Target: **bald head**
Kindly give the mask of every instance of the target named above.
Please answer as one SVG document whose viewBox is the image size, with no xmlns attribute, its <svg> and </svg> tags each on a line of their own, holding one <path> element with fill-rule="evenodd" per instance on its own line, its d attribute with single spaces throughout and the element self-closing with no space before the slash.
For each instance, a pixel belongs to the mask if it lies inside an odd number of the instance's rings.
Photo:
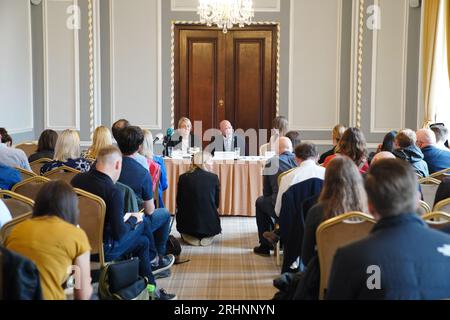
<svg viewBox="0 0 450 320">
<path fill-rule="evenodd" d="M 220 123 L 220 131 L 221 131 L 223 136 L 226 137 L 230 137 L 232 134 L 233 136 L 233 127 L 229 121 L 227 120 L 225 120 Z"/>
<path fill-rule="evenodd" d="M 375 155 L 373 159 L 372 158 L 371 166 L 375 165 L 378 161 L 385 159 L 396 159 L 396 157 L 390 152 L 383 151 Z"/>
<path fill-rule="evenodd" d="M 288 152 L 292 153 L 293 151 L 293 147 L 292 142 L 289 138 L 285 137 L 281 137 L 277 140 L 278 148 L 278 155 L 280 155 L 286 152 Z"/>
<path fill-rule="evenodd" d="M 417 132 L 417 146 L 422 149 L 427 147 L 430 146 L 434 146 L 437 144 L 436 139 L 435 133 L 431 130 L 429 129 L 422 129 L 418 131 Z"/>
</svg>

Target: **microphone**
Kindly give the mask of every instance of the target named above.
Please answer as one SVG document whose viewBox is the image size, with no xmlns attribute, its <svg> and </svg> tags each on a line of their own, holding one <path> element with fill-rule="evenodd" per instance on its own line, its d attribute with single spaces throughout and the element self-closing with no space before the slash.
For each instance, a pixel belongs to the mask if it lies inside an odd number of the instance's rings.
<svg viewBox="0 0 450 320">
<path fill-rule="evenodd" d="M 172 128 L 168 128 L 166 132 L 166 136 L 162 139 L 164 139 L 164 144 L 165 144 L 169 143 L 174 134 L 174 129 Z"/>
<path fill-rule="evenodd" d="M 164 135 L 161 133 L 157 134 L 157 135 L 153 141 L 153 145 L 154 144 L 159 141 L 162 141 L 164 139 Z"/>
</svg>

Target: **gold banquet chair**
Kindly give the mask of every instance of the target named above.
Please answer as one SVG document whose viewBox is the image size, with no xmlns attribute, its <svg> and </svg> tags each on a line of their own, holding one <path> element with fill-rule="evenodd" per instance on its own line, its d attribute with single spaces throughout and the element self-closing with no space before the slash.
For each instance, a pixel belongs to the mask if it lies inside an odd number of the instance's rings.
<svg viewBox="0 0 450 320">
<path fill-rule="evenodd" d="M 441 181 L 437 179 L 429 177 L 425 178 L 421 179 L 420 178 L 419 183 L 421 187 L 424 200 L 430 207 L 433 207 L 435 199 L 436 194 L 440 184 L 441 184 Z"/>
<path fill-rule="evenodd" d="M 38 193 L 44 184 L 50 181 L 50 180 L 44 177 L 38 176 L 36 176 L 21 182 L 15 185 L 12 189 L 12 191 L 33 200 L 35 200 Z"/>
<path fill-rule="evenodd" d="M 429 176 L 432 178 L 434 178 L 438 180 L 442 181 L 446 178 L 450 178 L 450 168 L 443 170 L 435 173 Z"/>
<path fill-rule="evenodd" d="M 344 214 L 324 222 L 319 227 L 316 233 L 318 254 L 320 266 L 320 285 L 319 298 L 324 299 L 327 287 L 328 287 L 328 281 L 334 257 L 336 252 L 339 248 L 362 239 L 369 235 L 376 222 L 372 216 L 359 212 L 352 212 L 350 213 Z"/>
<path fill-rule="evenodd" d="M 67 166 L 62 166 L 57 168 L 56 168 L 44 174 L 44 178 L 45 177 L 51 180 L 61 180 L 66 182 L 70 184 L 72 179 L 77 175 L 81 173 L 81 171 L 72 168 Z"/>
<path fill-rule="evenodd" d="M 19 217 L 14 219 L 7 223 L 1 228 L 0 235 L 0 243 L 3 245 L 6 239 L 11 233 L 15 226 L 29 219 L 31 219 L 32 215 L 31 211 L 28 213 L 23 215 Z"/>
<path fill-rule="evenodd" d="M 434 207 L 433 211 L 438 212 L 438 211 L 448 213 L 446 214 L 450 214 L 450 198 L 447 198 L 437 203 Z"/>
<path fill-rule="evenodd" d="M 34 173 L 34 172 L 23 169 L 23 168 L 16 167 L 13 169 L 16 169 L 20 173 L 22 181 L 36 176 L 38 175 Z"/>
<path fill-rule="evenodd" d="M 13 219 L 17 218 L 23 215 L 33 211 L 34 204 L 33 200 L 19 194 L 15 193 L 11 191 L 4 190 L 0 190 L 0 198 L 5 204 L 9 210 Z"/>
<path fill-rule="evenodd" d="M 280 241 L 278 241 L 275 246 L 274 251 L 275 258 L 276 260 L 276 264 L 277 266 L 281 266 L 281 246 Z M 278 176 L 278 187 L 280 187 L 282 179 L 289 174 L 297 169 L 298 168 L 293 168 L 289 170 L 285 172 L 284 172 Z M 280 228 L 279 223 L 275 225 L 275 230 L 281 229 Z"/>
<path fill-rule="evenodd" d="M 26 143 L 22 143 L 15 146 L 15 148 L 24 151 L 27 157 L 28 158 L 33 154 L 36 152 L 38 146 L 36 142 L 24 142 Z"/>
<path fill-rule="evenodd" d="M 420 216 L 422 216 L 426 214 L 431 213 L 432 210 L 430 206 L 424 201 L 420 201 L 417 210 L 417 214 Z"/>
<path fill-rule="evenodd" d="M 54 161 L 51 159 L 47 158 L 44 158 L 37 160 L 31 163 L 30 162 L 30 166 L 32 170 L 36 175 L 40 175 L 40 171 L 43 166 L 48 163 Z"/>
<path fill-rule="evenodd" d="M 428 224 L 429 227 L 434 229 L 436 230 L 440 230 L 445 228 L 450 227 L 450 214 L 448 213 L 436 211 L 425 215 L 421 218 Z"/>
<path fill-rule="evenodd" d="M 83 190 L 75 188 L 75 191 L 78 197 L 79 203 L 79 222 L 80 228 L 85 231 L 89 240 L 91 248 L 91 256 L 96 255 L 98 256 L 99 265 L 91 261 L 91 270 L 99 270 L 104 264 L 103 233 L 104 222 L 106 211 L 106 205 L 103 199 L 97 196 Z"/>
</svg>

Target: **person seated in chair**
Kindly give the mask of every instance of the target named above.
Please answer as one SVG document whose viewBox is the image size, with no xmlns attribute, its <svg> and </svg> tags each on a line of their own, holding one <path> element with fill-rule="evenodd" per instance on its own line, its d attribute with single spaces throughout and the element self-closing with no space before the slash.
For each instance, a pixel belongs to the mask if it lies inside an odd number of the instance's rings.
<svg viewBox="0 0 450 320">
<path fill-rule="evenodd" d="M 195 148 L 202 149 L 201 140 L 200 142 L 199 138 L 192 133 L 192 124 L 189 118 L 182 117 L 178 123 L 178 129 L 171 138 L 168 143 L 167 147 L 173 147 L 174 150 L 179 150 L 186 154 L 188 153 L 190 148 Z"/>
<path fill-rule="evenodd" d="M 54 130 L 46 130 L 41 133 L 38 143 L 37 151 L 29 157 L 29 162 L 31 163 L 38 160 L 45 158 L 50 159 L 54 159 L 54 154 L 56 143 L 57 143 L 58 135 Z"/>
<path fill-rule="evenodd" d="M 402 160 L 409 162 L 416 172 L 418 174 L 423 177 L 427 177 L 429 175 L 428 164 L 423 160 L 424 156 L 420 149 L 416 145 L 417 138 L 415 132 L 409 129 L 406 129 L 399 132 L 395 138 L 395 142 L 396 148 L 393 153 L 396 157 Z"/>
<path fill-rule="evenodd" d="M 8 167 L 1 164 L 0 165 L 0 189 L 7 190 L 11 190 L 13 186 L 21 181 L 22 179 L 20 174 L 19 171 L 14 168 Z"/>
<path fill-rule="evenodd" d="M 194 155 L 192 169 L 181 176 L 178 183 L 177 204 L 177 212 L 176 216 L 177 224 L 177 229 L 181 234 L 184 241 L 193 246 L 207 246 L 211 245 L 215 236 L 221 233 L 221 225 L 218 211 L 220 198 L 220 185 L 218 176 L 210 172 L 210 166 L 211 154 L 201 152 Z"/>
<path fill-rule="evenodd" d="M 436 137 L 434 132 L 429 129 L 422 129 L 417 132 L 417 145 L 422 151 L 424 155 L 424 160 L 428 163 L 429 172 L 431 175 L 440 171 L 450 168 L 450 150 L 446 150 L 440 149 L 437 145 Z"/>
<path fill-rule="evenodd" d="M 240 155 L 245 157 L 246 150 L 245 141 L 240 136 L 235 134 L 233 127 L 228 120 L 225 120 L 220 123 L 220 128 L 221 134 L 213 137 L 211 143 L 212 148 L 211 154 L 214 156 L 215 151 L 224 152 L 235 152 L 236 148 L 240 148 Z"/>
<path fill-rule="evenodd" d="M 410 165 L 398 159 L 388 159 L 379 161 L 371 167 L 365 181 L 365 186 L 368 196 L 368 207 L 370 212 L 378 221 L 368 237 L 337 250 L 332 265 L 326 295 L 327 299 L 334 300 L 442 300 L 450 297 L 450 278 L 447 273 L 450 268 L 450 236 L 442 232 L 431 229 L 426 224 L 415 212 L 418 205 L 418 194 L 417 177 Z"/>
</svg>

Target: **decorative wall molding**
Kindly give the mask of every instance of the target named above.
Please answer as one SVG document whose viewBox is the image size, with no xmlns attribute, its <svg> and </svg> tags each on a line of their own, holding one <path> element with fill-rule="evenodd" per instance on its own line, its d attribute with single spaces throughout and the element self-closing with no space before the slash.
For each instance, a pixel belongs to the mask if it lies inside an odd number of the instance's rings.
<svg viewBox="0 0 450 320">
<path fill-rule="evenodd" d="M 171 127 L 175 129 L 175 64 L 175 25 L 202 25 L 202 23 L 198 21 L 172 21 L 171 34 Z M 278 34 L 277 36 L 278 40 L 277 45 L 277 63 L 276 61 L 277 68 L 276 91 L 276 111 L 277 117 L 280 113 L 280 60 L 281 56 L 280 52 L 281 48 L 281 30 L 279 22 L 269 21 L 260 21 L 258 22 L 252 22 L 251 25 L 276 25 Z"/>
<path fill-rule="evenodd" d="M 156 55 L 158 60 L 154 62 L 149 62 L 153 65 L 157 65 L 157 97 L 155 97 L 155 101 L 148 101 L 149 106 L 150 104 L 156 105 L 157 109 L 156 124 L 145 123 L 133 121 L 134 124 L 146 129 L 155 130 L 162 130 L 162 57 L 161 59 L 162 51 L 162 34 L 161 30 L 162 26 L 161 21 L 162 21 L 161 12 L 161 0 L 151 0 L 156 2 L 157 29 L 157 51 Z M 116 63 L 117 58 L 115 53 L 116 45 L 115 21 L 114 16 L 115 15 L 114 4 L 116 0 L 111 0 L 110 5 L 110 32 L 111 36 L 110 43 L 110 55 L 111 77 L 111 123 L 114 123 L 117 119 L 117 108 L 115 96 L 118 91 L 115 81 L 117 76 Z M 145 110 L 140 110 L 141 114 L 139 119 L 143 119 L 153 116 Z M 154 30 L 147 30 L 150 32 Z"/>
<path fill-rule="evenodd" d="M 255 12 L 281 12 L 281 0 L 253 0 Z M 198 0 L 171 0 L 171 11 L 193 12 L 197 12 L 198 4 Z"/>
<path fill-rule="evenodd" d="M 314 125 L 296 124 L 294 118 L 294 109 L 299 108 L 295 104 L 295 94 L 296 90 L 295 85 L 296 84 L 295 77 L 295 65 L 296 61 L 300 61 L 303 59 L 295 59 L 295 19 L 300 19 L 302 18 L 295 15 L 295 7 L 299 4 L 299 0 L 291 0 L 290 39 L 290 53 L 289 92 L 289 120 L 291 124 L 290 128 L 293 130 L 310 131 L 324 131 L 329 132 L 333 126 L 340 122 L 340 92 L 341 88 L 340 84 L 341 68 L 342 20 L 343 0 L 337 0 L 338 4 L 336 23 L 337 23 L 336 30 L 336 56 L 335 54 L 336 63 L 335 84 L 336 84 L 335 101 L 333 110 L 334 112 L 333 123 L 318 126 Z M 313 61 L 309 61 L 309 63 L 314 63 Z M 300 102 L 301 105 L 304 102 Z M 304 107 L 308 108 L 309 106 Z"/>
<path fill-rule="evenodd" d="M 387 36 L 390 34 L 387 28 L 379 30 L 373 30 L 372 64 L 372 85 L 371 89 L 370 126 L 371 133 L 385 133 L 390 131 L 393 129 L 401 129 L 405 128 L 406 106 L 407 76 L 408 48 L 408 33 L 409 11 L 409 0 L 397 0 L 396 5 L 402 1 L 404 4 L 403 16 L 400 20 L 403 27 L 402 56 L 401 67 L 402 65 L 401 88 L 402 96 L 399 104 L 400 108 L 400 122 L 397 127 L 383 127 L 377 126 L 376 120 L 378 85 L 378 66 L 381 57 L 383 59 L 391 60 L 392 56 L 379 57 L 379 40 L 380 32 L 385 32 L 383 36 Z M 384 0 L 375 0 L 374 4 L 381 7 L 381 2 Z M 391 118 L 394 114 L 389 111 L 388 117 Z M 381 9 L 382 12 L 386 12 L 386 10 Z"/>
<path fill-rule="evenodd" d="M 31 12 L 31 6 L 29 1 L 26 1 L 27 18 L 27 24 L 28 38 L 27 42 L 29 47 L 28 50 L 29 73 L 29 101 L 27 104 L 29 107 L 29 123 L 23 127 L 19 125 L 19 127 L 14 127 L 13 124 L 9 124 L 8 129 L 9 134 L 18 134 L 32 132 L 34 129 L 34 106 L 33 83 L 33 58 L 32 54 L 33 50 L 32 41 L 32 35 Z"/>
<path fill-rule="evenodd" d="M 51 117 L 54 113 L 54 109 L 61 109 L 61 104 L 52 105 L 51 94 L 62 95 L 58 90 L 50 90 L 50 82 L 55 80 L 52 80 L 49 70 L 50 65 L 55 66 L 55 60 L 49 61 L 49 45 L 52 40 L 49 37 L 49 20 L 51 19 L 49 11 L 49 7 L 53 3 L 57 4 L 66 3 L 68 8 L 71 5 L 78 7 L 78 0 L 43 0 L 43 21 L 44 73 L 44 125 L 46 129 L 51 129 L 59 131 L 69 129 L 80 130 L 80 91 L 79 58 L 79 31 L 75 28 L 73 31 L 73 47 L 74 59 L 72 68 L 74 73 L 73 83 L 74 97 L 65 97 L 65 101 L 74 102 L 73 109 L 70 111 L 74 112 L 74 123 L 68 125 L 64 124 L 53 123 Z M 69 16 L 66 10 L 64 10 L 64 18 L 63 16 L 64 25 L 62 25 L 60 30 L 67 29 L 65 21 Z M 56 80 L 59 84 L 66 82 Z"/>
</svg>

